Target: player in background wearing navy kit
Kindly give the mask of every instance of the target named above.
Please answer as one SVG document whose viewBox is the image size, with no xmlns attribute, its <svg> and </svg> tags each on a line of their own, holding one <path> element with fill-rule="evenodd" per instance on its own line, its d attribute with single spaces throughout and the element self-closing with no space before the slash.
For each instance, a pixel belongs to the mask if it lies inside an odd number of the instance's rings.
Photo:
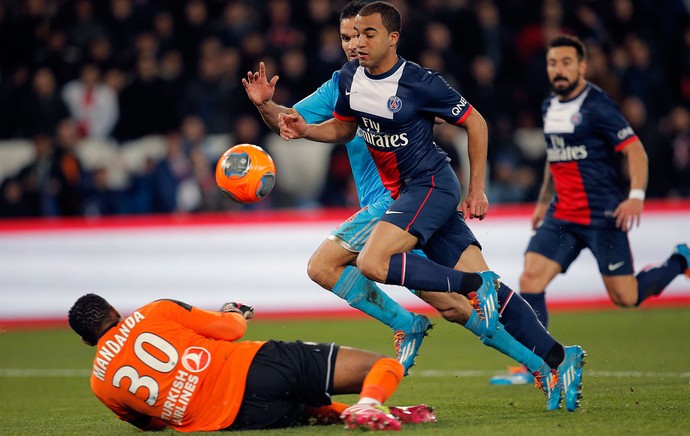
<svg viewBox="0 0 690 436">
<path fill-rule="evenodd" d="M 442 293 L 479 294 L 479 309 L 484 316 L 486 341 L 490 342 L 498 324 L 496 314 L 500 311 L 507 332 L 541 356 L 551 370 L 537 373 L 537 380 L 547 394 L 547 409 L 557 409 L 563 397 L 579 397 L 584 353 L 580 347 L 564 347 L 555 341 L 538 322 L 534 313 L 521 297 L 499 281 L 496 274 L 488 270 L 478 242 L 464 221 L 464 216 L 483 218 L 489 209 L 483 186 L 487 143 L 486 124 L 480 114 L 436 73 L 398 57 L 396 50 L 400 29 L 400 15 L 395 7 L 385 2 L 374 2 L 361 9 L 355 20 L 359 61 L 351 61 L 342 68 L 339 80 L 339 95 L 334 112 L 335 118 L 317 125 L 309 124 L 297 113 L 279 113 L 281 136 L 286 140 L 303 137 L 316 141 L 337 143 L 352 140 L 356 133 L 363 137 L 373 157 L 384 185 L 390 191 L 394 201 L 375 226 L 357 260 L 357 265 L 365 276 L 376 281 Z M 467 129 L 471 167 L 469 194 L 458 212 L 460 185 L 444 154 L 432 141 L 432 127 L 436 116 Z M 422 247 L 428 258 L 408 252 L 418 245 Z M 467 271 L 484 271 L 480 273 L 457 271 L 453 267 Z"/>
<path fill-rule="evenodd" d="M 560 273 L 564 273 L 584 248 L 589 248 L 596 259 L 605 286 L 612 302 L 621 307 L 637 307 L 649 297 L 660 294 L 676 276 L 683 273 L 690 276 L 690 250 L 686 244 L 677 245 L 673 254 L 662 265 L 645 269 L 635 275 L 627 231 L 640 223 L 648 177 L 647 156 L 641 142 L 612 100 L 599 87 L 585 80 L 587 66 L 585 47 L 577 37 L 561 36 L 549 42 L 547 54 L 547 74 L 555 93 L 542 104 L 547 155 L 544 179 L 532 218 L 533 235 L 526 250 L 523 273 L 520 278 L 520 292 L 533 308 L 544 326 L 548 328 L 548 315 L 545 299 L 545 288 Z M 616 153 L 622 153 L 626 158 L 630 182 L 627 195 L 619 189 L 623 177 L 614 158 Z M 517 373 L 514 381 L 530 375 Z"/>
</svg>

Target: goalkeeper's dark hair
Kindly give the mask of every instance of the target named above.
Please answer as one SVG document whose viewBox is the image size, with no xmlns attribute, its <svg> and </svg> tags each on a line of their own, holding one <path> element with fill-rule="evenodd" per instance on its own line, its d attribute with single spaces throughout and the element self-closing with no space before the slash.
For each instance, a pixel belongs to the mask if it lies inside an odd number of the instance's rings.
<svg viewBox="0 0 690 436">
<path fill-rule="evenodd" d="M 345 5 L 341 11 L 339 21 L 346 19 L 355 17 L 362 8 L 369 3 L 369 1 L 361 0 L 353 0 Z"/>
<path fill-rule="evenodd" d="M 71 328 L 87 342 L 94 345 L 98 342 L 99 336 L 102 331 L 104 323 L 110 320 L 113 308 L 105 299 L 93 293 L 89 293 L 79 298 L 68 312 L 68 320 Z"/>
</svg>

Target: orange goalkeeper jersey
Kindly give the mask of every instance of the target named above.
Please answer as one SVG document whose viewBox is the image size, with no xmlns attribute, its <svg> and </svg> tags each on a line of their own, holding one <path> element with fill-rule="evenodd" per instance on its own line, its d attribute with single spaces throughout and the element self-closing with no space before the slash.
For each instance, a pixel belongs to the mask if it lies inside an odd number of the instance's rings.
<svg viewBox="0 0 690 436">
<path fill-rule="evenodd" d="M 165 421 L 167 425 L 183 432 L 219 430 L 231 426 L 238 412 L 244 392 L 247 372 L 256 352 L 265 343 L 252 341 L 232 342 L 242 337 L 246 330 L 246 321 L 241 314 L 212 312 L 196 308 L 171 300 L 159 300 L 139 309 L 105 333 L 98 343 L 91 378 L 91 388 L 98 398 L 123 420 L 132 422 L 148 416 Z"/>
</svg>

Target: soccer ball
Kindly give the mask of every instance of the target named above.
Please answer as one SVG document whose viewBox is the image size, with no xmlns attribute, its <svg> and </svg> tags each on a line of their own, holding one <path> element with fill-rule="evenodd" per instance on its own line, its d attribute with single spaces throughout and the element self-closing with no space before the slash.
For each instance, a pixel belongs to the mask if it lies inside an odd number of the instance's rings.
<svg viewBox="0 0 690 436">
<path fill-rule="evenodd" d="M 228 149 L 218 160 L 215 174 L 217 187 L 233 200 L 245 204 L 258 202 L 269 194 L 274 187 L 276 178 L 276 170 L 274 162 L 268 153 L 260 147 L 252 144 L 239 144 Z"/>
</svg>

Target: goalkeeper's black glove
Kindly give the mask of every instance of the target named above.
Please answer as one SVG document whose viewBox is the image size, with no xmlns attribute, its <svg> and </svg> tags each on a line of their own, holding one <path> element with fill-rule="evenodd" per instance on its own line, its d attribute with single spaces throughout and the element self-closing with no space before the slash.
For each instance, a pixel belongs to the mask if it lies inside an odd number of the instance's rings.
<svg viewBox="0 0 690 436">
<path fill-rule="evenodd" d="M 254 314 L 254 309 L 250 306 L 235 302 L 228 302 L 221 307 L 220 312 L 232 312 L 241 313 L 245 319 L 249 320 L 253 318 Z"/>
</svg>

